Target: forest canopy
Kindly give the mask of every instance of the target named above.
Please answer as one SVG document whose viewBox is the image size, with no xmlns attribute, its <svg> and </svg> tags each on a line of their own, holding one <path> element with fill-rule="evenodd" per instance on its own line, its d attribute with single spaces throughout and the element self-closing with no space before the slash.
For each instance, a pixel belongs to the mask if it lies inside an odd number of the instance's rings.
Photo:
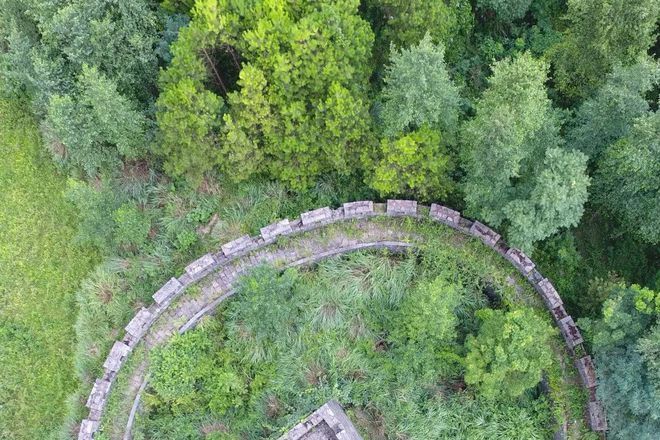
<svg viewBox="0 0 660 440">
<path fill-rule="evenodd" d="M 77 313 L 45 312 L 39 328 L 75 332 L 76 338 L 57 337 L 34 381 L 49 384 L 49 370 L 63 373 L 50 392 L 58 411 L 20 406 L 25 399 L 0 399 L 0 438 L 68 438 L 81 418 L 84 399 L 115 334 L 172 273 L 216 245 L 306 210 L 361 199 L 403 198 L 442 203 L 499 231 L 510 245 L 526 251 L 557 288 L 570 315 L 581 318 L 587 348 L 594 356 L 604 408 L 622 410 L 609 417 L 609 438 L 651 438 L 657 430 L 657 314 L 650 305 L 660 289 L 660 73 L 659 50 L 660 0 L 297 0 L 0 0 L 0 144 L 8 151 L 25 142 L 20 167 L 9 156 L 0 169 L 20 190 L 6 189 L 12 203 L 35 197 L 35 170 L 48 170 L 43 182 L 67 182 L 43 200 L 42 212 L 58 213 L 67 202 L 78 212 L 33 233 L 70 241 L 60 249 L 98 256 L 100 262 L 55 292 Z M 502 396 L 492 388 L 511 377 L 498 359 L 536 359 L 504 395 L 518 399 L 546 366 L 547 354 L 500 331 L 503 325 L 547 332 L 524 310 L 480 312 L 480 327 L 464 334 L 466 381 L 485 395 Z M 32 309 L 46 306 L 36 295 L 14 294 L 1 307 L 22 313 L 0 321 L 0 334 L 14 342 L 31 340 Z M 0 389 L 29 395 L 19 351 L 0 350 L 10 375 L 0 378 Z M 441 344 L 429 334 L 452 336 L 452 329 L 430 327 L 403 304 L 413 327 L 398 330 L 401 340 Z M 29 272 L 35 255 L 9 250 L 0 254 L 0 264 Z M 8 224 L 34 224 L 36 213 L 32 199 L 8 214 Z M 227 370 L 217 395 L 248 395 L 234 371 Z M 161 396 L 174 407 L 192 405 L 191 401 L 174 402 L 175 391 L 190 384 L 162 381 Z M 419 303 L 451 319 L 436 297 L 416 292 Z M 415 415 L 420 418 L 457 412 L 454 402 Z M 485 341 L 498 340 L 516 352 L 494 353 Z M 485 415 L 494 407 L 463 402 L 459 404 Z M 54 353 L 75 353 L 73 368 Z M 42 167 L 42 151 L 57 167 Z M 219 413 L 232 402 L 214 402 Z M 427 294 L 441 288 L 429 281 Z M 77 389 L 66 401 L 64 390 Z"/>
</svg>

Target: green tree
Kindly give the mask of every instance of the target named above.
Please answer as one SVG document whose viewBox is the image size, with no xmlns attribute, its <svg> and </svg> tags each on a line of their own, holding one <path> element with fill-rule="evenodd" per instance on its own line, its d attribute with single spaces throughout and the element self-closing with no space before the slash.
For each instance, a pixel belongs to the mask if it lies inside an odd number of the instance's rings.
<svg viewBox="0 0 660 440">
<path fill-rule="evenodd" d="M 619 220 L 624 229 L 639 239 L 651 244 L 656 244 L 660 242 L 660 155 L 660 113 L 652 112 L 636 120 L 628 135 L 608 148 L 599 162 L 594 182 L 593 198 L 596 203 L 608 211 Z"/>
<path fill-rule="evenodd" d="M 438 375 L 445 377 L 456 376 L 460 368 L 461 359 L 454 350 L 458 333 L 456 328 L 459 322 L 455 312 L 461 301 L 463 292 L 460 285 L 450 282 L 451 278 L 441 275 L 430 281 L 423 281 L 412 291 L 406 294 L 396 316 L 396 324 L 389 337 L 396 350 L 396 358 L 399 362 L 394 366 L 399 376 L 414 380 L 416 387 L 433 386 L 438 380 Z"/>
<path fill-rule="evenodd" d="M 524 17 L 532 2 L 532 0 L 477 0 L 478 7 L 482 9 L 488 9 L 494 11 L 498 20 L 507 23 L 509 23 L 513 21 Z"/>
<path fill-rule="evenodd" d="M 146 147 L 145 133 L 146 129 L 146 119 L 127 98 L 118 93 L 115 83 L 99 72 L 96 68 L 84 66 L 77 83 L 78 93 L 63 96 L 55 95 L 50 100 L 46 122 L 47 132 L 55 158 L 66 164 L 85 171 L 88 176 L 95 176 L 101 170 L 110 169 L 118 165 L 123 158 L 134 159 L 142 155 Z"/>
<path fill-rule="evenodd" d="M 382 98 L 384 102 L 381 116 L 385 134 L 390 137 L 420 128 L 424 123 L 450 136 L 456 132 L 459 114 L 460 98 L 458 89 L 450 79 L 444 59 L 444 48 L 442 44 L 434 45 L 429 33 L 418 43 L 407 49 L 396 50 L 393 46 L 390 58 L 390 64 L 386 70 Z"/>
<path fill-rule="evenodd" d="M 150 355 L 150 388 L 156 393 L 149 393 L 147 400 L 154 404 L 170 409 L 175 415 L 198 410 L 207 406 L 214 414 L 223 415 L 228 409 L 240 407 L 247 392 L 247 386 L 243 377 L 233 366 L 234 360 L 229 352 L 218 345 L 214 338 L 214 334 L 217 330 L 217 324 L 207 322 L 199 329 L 174 337 L 166 346 L 154 350 Z"/>
<path fill-rule="evenodd" d="M 489 87 L 476 105 L 476 117 L 465 124 L 462 135 L 464 146 L 463 156 L 466 173 L 464 189 L 468 212 L 484 220 L 496 228 L 505 225 L 508 238 L 512 245 L 529 250 L 533 242 L 548 237 L 560 228 L 576 225 L 582 214 L 587 195 L 586 156 L 576 151 L 566 151 L 561 148 L 562 140 L 559 134 L 561 116 L 552 107 L 544 86 L 547 76 L 547 65 L 525 53 L 512 60 L 508 59 L 495 63 Z"/>
<path fill-rule="evenodd" d="M 427 200 L 435 198 L 445 198 L 451 191 L 454 185 L 449 175 L 453 168 L 450 158 L 438 132 L 426 126 L 393 140 L 388 138 L 381 140 L 380 158 L 373 166 L 373 174 L 369 182 L 370 186 L 382 195 L 402 195 L 417 196 Z"/>
<path fill-rule="evenodd" d="M 595 161 L 604 149 L 617 140 L 626 136 L 632 126 L 635 119 L 647 113 L 651 109 L 645 96 L 660 80 L 660 63 L 645 57 L 635 64 L 627 67 L 615 66 L 612 72 L 607 75 L 604 85 L 599 89 L 594 96 L 588 99 L 578 108 L 574 121 L 567 134 L 567 142 L 570 147 L 581 150 Z"/>
<path fill-rule="evenodd" d="M 160 131 L 159 142 L 155 148 L 157 153 L 165 157 L 165 169 L 170 175 L 178 177 L 184 176 L 197 185 L 205 173 L 210 170 L 219 162 L 219 151 L 216 144 L 216 135 L 220 128 L 221 114 L 223 103 L 222 98 L 207 90 L 199 88 L 194 80 L 187 78 L 165 88 L 159 97 L 157 104 L 158 111 L 157 116 Z"/>
<path fill-rule="evenodd" d="M 526 199 L 513 199 L 503 209 L 508 222 L 507 232 L 512 239 L 511 243 L 515 246 L 528 248 L 529 244 L 543 239 L 551 235 L 560 227 L 576 226 L 584 211 L 583 207 L 588 197 L 587 190 L 589 183 L 589 178 L 586 174 L 586 156 L 559 148 L 546 149 L 544 160 L 533 175 L 528 181 L 519 185 L 516 190 L 526 195 Z"/>
<path fill-rule="evenodd" d="M 428 32 L 435 43 L 442 43 L 454 61 L 464 51 L 473 26 L 473 18 L 470 1 L 461 0 L 435 1 L 418 0 L 379 0 L 378 4 L 382 8 L 386 21 L 385 37 L 399 47 L 407 47 L 418 43 Z"/>
<path fill-rule="evenodd" d="M 534 313 L 533 309 L 523 308 L 507 312 L 499 310 L 483 309 L 476 313 L 482 322 L 477 336 L 468 336 L 466 346 L 468 351 L 465 361 L 465 380 L 467 384 L 475 386 L 485 398 L 516 398 L 540 382 L 542 371 L 552 365 L 552 353 L 548 345 L 549 340 L 555 332 L 553 328 Z"/>
<path fill-rule="evenodd" d="M 603 401 L 608 418 L 608 436 L 614 439 L 629 439 L 652 440 L 660 430 L 660 373 L 657 368 L 660 349 L 660 339 L 658 329 L 658 317 L 660 313 L 660 294 L 636 285 L 614 284 L 610 283 L 602 286 L 608 298 L 603 304 L 601 317 L 595 320 L 583 319 L 578 322 L 592 343 L 599 382 L 597 393 L 599 397 Z"/>
<path fill-rule="evenodd" d="M 299 189 L 307 188 L 320 173 L 331 170 L 346 174 L 355 172 L 348 164 L 356 163 L 370 128 L 366 94 L 370 72 L 368 63 L 373 37 L 368 24 L 357 15 L 358 0 L 297 2 L 289 4 L 273 4 L 247 5 L 241 0 L 232 0 L 222 3 L 199 1 L 195 5 L 189 31 L 183 31 L 173 50 L 172 66 L 162 75 L 164 85 L 181 81 L 192 67 L 194 79 L 209 82 L 216 81 L 227 97 L 228 111 L 219 141 L 221 152 L 219 166 L 234 180 L 244 180 L 256 174 L 266 173 Z M 241 72 L 237 89 L 218 74 L 217 63 L 209 53 L 225 47 L 240 52 L 245 72 Z M 213 74 L 206 75 L 206 65 Z"/>
<path fill-rule="evenodd" d="M 590 95 L 601 83 L 616 64 L 628 65 L 632 63 L 652 45 L 655 40 L 655 31 L 660 9 L 660 0 L 643 0 L 632 2 L 621 0 L 604 1 L 600 0 L 569 0 L 566 18 L 569 24 L 563 39 L 552 51 L 550 56 L 553 62 L 555 74 L 554 79 L 560 91 L 570 98 L 583 98 Z"/>
</svg>

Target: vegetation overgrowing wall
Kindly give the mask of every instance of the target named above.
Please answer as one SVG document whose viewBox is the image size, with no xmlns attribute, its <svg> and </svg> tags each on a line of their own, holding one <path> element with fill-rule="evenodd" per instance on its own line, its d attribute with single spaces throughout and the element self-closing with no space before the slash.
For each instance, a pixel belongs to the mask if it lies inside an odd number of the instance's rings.
<svg viewBox="0 0 660 440">
<path fill-rule="evenodd" d="M 265 262 L 253 253 L 267 247 L 283 236 L 317 229 L 329 224 L 349 220 L 379 216 L 408 217 L 420 219 L 427 217 L 461 232 L 478 238 L 505 258 L 528 280 L 541 296 L 559 328 L 569 350 L 573 355 L 584 386 L 590 392 L 587 415 L 590 427 L 595 431 L 606 431 L 607 425 L 601 403 L 596 398 L 595 370 L 590 356 L 586 354 L 581 335 L 571 316 L 567 314 L 560 297 L 550 281 L 537 270 L 534 263 L 520 250 L 511 248 L 502 241 L 500 235 L 482 223 L 461 217 L 459 212 L 436 204 L 426 207 L 409 200 L 388 200 L 387 205 L 364 201 L 345 203 L 338 210 L 325 207 L 304 213 L 296 221 L 282 220 L 262 228 L 260 236 L 252 237 L 246 235 L 221 246 L 221 251 L 204 255 L 187 266 L 184 274 L 167 282 L 153 295 L 154 303 L 140 310 L 127 325 L 124 337 L 116 341 L 104 365 L 104 375 L 96 381 L 87 401 L 89 415 L 80 426 L 79 439 L 92 439 L 99 428 L 111 388 L 131 352 L 158 319 L 182 293 L 188 287 L 214 272 L 229 269 L 230 276 L 217 277 L 222 285 L 214 286 L 222 289 L 226 292 L 215 301 L 208 304 L 198 304 L 199 309 L 193 313 L 181 325 L 177 324 L 179 333 L 191 329 L 201 317 L 210 312 L 223 300 L 233 294 L 232 283 L 240 273 Z M 308 264 L 331 255 L 371 247 L 381 247 L 399 249 L 410 246 L 413 239 L 401 236 L 392 231 L 392 239 L 371 243 L 356 243 L 316 252 L 304 258 L 288 262 L 290 266 Z M 231 264 L 243 258 L 248 257 L 239 263 L 242 271 L 235 270 Z M 158 337 L 166 340 L 172 334 L 160 333 Z M 128 436 L 132 419 L 132 413 L 127 430 Z M 288 256 L 297 257 L 294 251 Z"/>
</svg>

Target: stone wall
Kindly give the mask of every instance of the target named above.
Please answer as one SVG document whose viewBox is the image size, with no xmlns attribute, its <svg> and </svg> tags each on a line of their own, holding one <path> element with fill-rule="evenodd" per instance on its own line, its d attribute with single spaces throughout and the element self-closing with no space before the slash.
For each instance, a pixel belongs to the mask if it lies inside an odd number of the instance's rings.
<svg viewBox="0 0 660 440">
<path fill-rule="evenodd" d="M 386 204 L 363 201 L 346 203 L 336 209 L 325 207 L 304 213 L 296 220 L 285 219 L 262 228 L 259 236 L 251 237 L 246 235 L 221 246 L 219 252 L 206 254 L 189 264 L 179 277 L 168 280 L 153 296 L 154 301 L 149 307 L 141 308 L 126 326 L 124 336 L 115 342 L 103 365 L 104 371 L 102 377 L 96 379 L 86 405 L 89 409 L 88 417 L 81 422 L 78 439 L 83 440 L 93 439 L 99 428 L 104 409 L 116 377 L 132 350 L 151 326 L 168 308 L 174 299 L 183 294 L 187 287 L 252 252 L 269 246 L 282 236 L 318 229 L 329 224 L 352 219 L 362 219 L 375 216 L 390 216 L 420 218 L 427 217 L 468 235 L 475 237 L 507 259 L 532 285 L 540 295 L 561 331 L 569 351 L 575 358 L 575 363 L 585 388 L 589 391 L 589 402 L 587 414 L 588 425 L 595 431 L 606 431 L 607 425 L 602 405 L 596 398 L 595 370 L 590 356 L 585 355 L 581 334 L 573 320 L 565 311 L 562 301 L 551 282 L 538 271 L 531 259 L 520 250 L 508 247 L 497 233 L 484 224 L 461 217 L 459 212 L 434 203 L 429 207 L 418 205 L 416 201 L 400 200 L 388 200 Z M 213 303 L 208 304 L 179 330 L 184 331 L 192 327 L 199 318 L 212 310 L 230 294 L 226 294 Z M 358 249 L 359 247 L 332 250 L 310 256 L 297 264 L 307 264 L 337 253 Z M 394 249 L 408 246 L 403 242 L 383 242 L 382 246 Z M 246 265 L 245 269 L 255 266 L 259 262 L 251 260 Z"/>
</svg>

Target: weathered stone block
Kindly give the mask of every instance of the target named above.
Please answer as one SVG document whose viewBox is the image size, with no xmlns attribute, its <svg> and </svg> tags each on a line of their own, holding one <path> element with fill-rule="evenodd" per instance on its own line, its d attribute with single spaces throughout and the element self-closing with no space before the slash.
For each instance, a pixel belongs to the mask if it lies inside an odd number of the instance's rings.
<svg viewBox="0 0 660 440">
<path fill-rule="evenodd" d="M 92 389 L 86 403 L 87 407 L 93 410 L 101 410 L 105 404 L 106 398 L 110 388 L 111 384 L 109 381 L 101 379 L 96 379 Z"/>
<path fill-rule="evenodd" d="M 295 426 L 286 434 L 280 437 L 279 440 L 363 440 L 339 404 L 336 401 L 332 400 L 322 406 L 300 423 Z"/>
<path fill-rule="evenodd" d="M 583 383 L 586 388 L 592 388 L 596 386 L 596 374 L 594 365 L 592 361 L 591 356 L 586 356 L 574 361 Z"/>
<path fill-rule="evenodd" d="M 288 219 L 285 219 L 278 222 L 269 225 L 260 229 L 261 235 L 265 241 L 271 240 L 275 238 L 280 235 L 285 235 L 291 233 L 292 229 Z"/>
<path fill-rule="evenodd" d="M 483 224 L 475 220 L 469 230 L 470 234 L 479 238 L 487 244 L 493 246 L 502 237 L 490 228 Z"/>
<path fill-rule="evenodd" d="M 510 248 L 505 254 L 505 257 L 511 262 L 518 268 L 526 275 L 534 269 L 535 265 L 529 257 L 525 253 L 518 249 L 514 248 Z"/>
<path fill-rule="evenodd" d="M 601 401 L 592 401 L 588 403 L 588 418 L 589 424 L 592 430 L 597 431 L 607 431 L 607 422 L 603 407 Z"/>
<path fill-rule="evenodd" d="M 564 304 L 556 290 L 550 281 L 546 277 L 537 284 L 537 290 L 551 310 L 558 306 Z"/>
<path fill-rule="evenodd" d="M 94 435 L 97 431 L 99 427 L 100 423 L 99 421 L 84 419 L 81 423 L 78 438 L 78 440 L 92 440 Z"/>
<path fill-rule="evenodd" d="M 125 328 L 126 332 L 136 337 L 140 337 L 147 327 L 152 317 L 151 312 L 147 309 L 143 307 L 140 310 L 126 326 Z"/>
<path fill-rule="evenodd" d="M 347 217 L 357 217 L 370 214 L 374 212 L 374 205 L 372 201 L 356 201 L 343 204 L 344 214 Z"/>
<path fill-rule="evenodd" d="M 417 215 L 417 201 L 405 200 L 395 200 L 387 199 L 387 214 L 396 215 Z"/>
<path fill-rule="evenodd" d="M 323 207 L 315 210 L 309 211 L 301 214 L 301 219 L 303 226 L 304 226 L 329 220 L 332 218 L 332 210 L 328 207 Z"/>
<path fill-rule="evenodd" d="M 152 297 L 157 304 L 161 304 L 171 297 L 177 294 L 181 290 L 183 286 L 177 278 L 172 278 L 164 284 Z"/>
<path fill-rule="evenodd" d="M 251 248 L 255 246 L 255 243 L 249 235 L 245 235 L 238 238 L 221 246 L 222 251 L 224 255 L 228 257 L 236 254 Z"/>
<path fill-rule="evenodd" d="M 571 316 L 567 316 L 559 321 L 559 327 L 562 334 L 568 346 L 572 349 L 577 345 L 583 342 L 581 334 L 579 330 L 575 324 Z"/>
<path fill-rule="evenodd" d="M 556 321 L 559 321 L 568 315 L 565 310 L 562 304 L 550 310 L 551 311 L 553 316 Z"/>
<path fill-rule="evenodd" d="M 194 277 L 199 274 L 216 264 L 215 258 L 210 254 L 206 254 L 189 264 L 185 269 L 186 273 L 192 277 Z"/>
<path fill-rule="evenodd" d="M 106 360 L 103 365 L 106 370 L 113 371 L 115 372 L 119 370 L 121 364 L 130 351 L 130 347 L 122 342 L 116 341 L 113 346 Z"/>
<path fill-rule="evenodd" d="M 443 223 L 447 224 L 451 226 L 458 226 L 460 219 L 460 214 L 459 212 L 441 205 L 433 203 L 431 206 L 429 213 L 430 217 Z"/>
</svg>

